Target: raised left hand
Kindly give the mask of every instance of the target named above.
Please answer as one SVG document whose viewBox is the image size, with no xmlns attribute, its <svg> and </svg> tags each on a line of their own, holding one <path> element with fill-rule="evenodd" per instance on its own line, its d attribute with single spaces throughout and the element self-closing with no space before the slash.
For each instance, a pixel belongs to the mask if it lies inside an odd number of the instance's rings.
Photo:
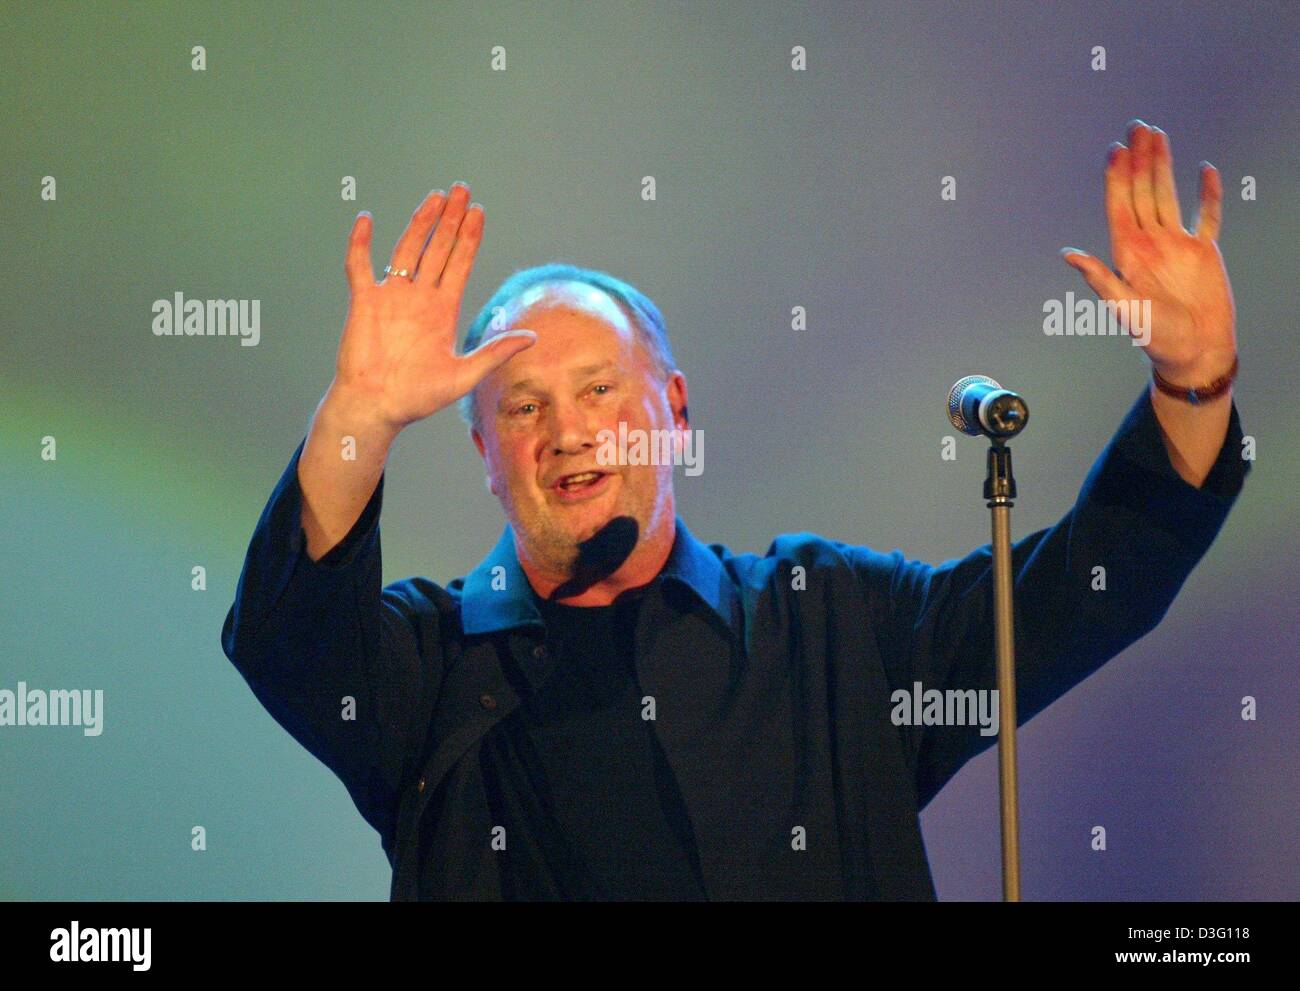
<svg viewBox="0 0 1300 991">
<path fill-rule="evenodd" d="M 1222 178 L 1209 162 L 1200 163 L 1200 209 L 1194 233 L 1182 227 L 1169 139 L 1165 132 L 1136 119 L 1128 124 L 1129 146 L 1117 141 L 1110 146 L 1105 178 L 1105 200 L 1115 272 L 1099 259 L 1072 247 L 1061 251 L 1067 263 L 1078 270 L 1100 299 L 1111 303 L 1122 300 L 1151 300 L 1151 325 L 1145 350 L 1160 374 L 1173 383 L 1190 387 L 1207 383 L 1228 371 L 1236 354 L 1235 310 L 1227 272 L 1217 244 L 1222 212 Z"/>
</svg>

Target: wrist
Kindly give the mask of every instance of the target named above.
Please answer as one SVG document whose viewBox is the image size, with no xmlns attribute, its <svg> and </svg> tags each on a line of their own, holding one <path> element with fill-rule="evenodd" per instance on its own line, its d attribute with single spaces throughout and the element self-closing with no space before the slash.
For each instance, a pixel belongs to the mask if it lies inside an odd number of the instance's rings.
<svg viewBox="0 0 1300 991">
<path fill-rule="evenodd" d="M 1202 388 L 1230 374 L 1237 359 L 1237 353 L 1235 347 L 1230 349 L 1217 349 L 1203 352 L 1195 358 L 1184 362 L 1153 362 L 1153 368 L 1165 382 L 1183 389 Z"/>
<path fill-rule="evenodd" d="M 396 438 L 403 426 L 387 420 L 380 412 L 374 398 L 336 381 L 330 385 L 318 408 L 317 416 L 330 422 L 332 432 L 342 435 L 348 434 L 387 446 Z"/>
<path fill-rule="evenodd" d="M 1179 366 L 1173 374 L 1179 377 L 1171 380 L 1163 369 L 1169 369 L 1168 363 L 1158 366 L 1152 365 L 1152 395 L 1163 394 L 1181 402 L 1196 406 L 1218 402 L 1230 397 L 1239 369 L 1238 359 L 1235 352 L 1223 372 L 1223 359 L 1217 357 L 1212 360 L 1207 356 L 1205 360 L 1191 365 Z"/>
</svg>

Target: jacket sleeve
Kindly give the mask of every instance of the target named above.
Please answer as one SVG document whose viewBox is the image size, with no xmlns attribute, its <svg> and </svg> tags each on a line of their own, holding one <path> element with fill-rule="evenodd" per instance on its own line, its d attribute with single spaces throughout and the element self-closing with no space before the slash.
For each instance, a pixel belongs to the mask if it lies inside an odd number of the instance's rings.
<svg viewBox="0 0 1300 991">
<path fill-rule="evenodd" d="M 249 546 L 233 604 L 225 620 L 221 638 L 224 652 L 274 719 L 341 779 L 361 814 L 380 834 L 386 853 L 391 847 L 407 749 L 421 687 L 421 665 L 414 629 L 399 590 L 381 589 L 380 514 L 383 478 L 349 534 L 318 562 L 309 557 L 301 524 L 302 496 L 297 471 L 305 440 L 298 447 L 262 513 Z"/>
<path fill-rule="evenodd" d="M 1242 431 L 1234 402 L 1225 443 L 1201 488 L 1188 484 L 1171 465 L 1148 392 L 1145 388 L 1087 477 L 1076 503 L 1057 524 L 1013 542 L 1017 721 L 1020 726 L 1159 624 L 1191 571 L 1215 539 L 1252 466 L 1242 455 Z M 890 690 L 962 690 L 995 688 L 994 602 L 991 543 L 963 557 L 934 565 L 908 559 L 897 549 L 888 554 L 853 547 L 856 571 L 867 583 Z M 996 743 L 996 735 L 981 735 L 979 726 L 904 726 L 900 727 L 917 784 L 919 804 L 923 808 L 969 759 Z"/>
</svg>

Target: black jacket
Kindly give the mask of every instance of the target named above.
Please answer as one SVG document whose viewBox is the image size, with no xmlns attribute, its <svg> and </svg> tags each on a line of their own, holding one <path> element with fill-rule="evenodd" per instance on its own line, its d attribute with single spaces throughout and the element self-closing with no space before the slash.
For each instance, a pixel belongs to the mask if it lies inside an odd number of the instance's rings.
<svg viewBox="0 0 1300 991">
<path fill-rule="evenodd" d="M 763 557 L 699 543 L 678 518 L 672 554 L 645 596 L 635 637 L 639 683 L 657 701 L 655 728 L 686 803 L 708 895 L 714 899 L 935 899 L 918 813 L 971 757 L 997 742 L 977 727 L 895 725 L 891 695 L 898 689 L 994 688 L 991 550 L 987 545 L 937 566 L 804 533 L 779 535 Z M 442 586 L 418 577 L 382 587 L 379 520 L 383 480 L 350 534 L 318 563 L 306 555 L 297 471 L 300 444 L 259 520 L 221 637 L 224 650 L 274 719 L 341 778 L 362 815 L 378 832 L 393 869 L 392 899 L 500 899 L 500 882 L 478 749 L 485 733 L 519 703 L 502 670 L 502 658 L 539 649 L 545 637 L 507 526 L 497 546 L 472 573 Z M 1145 388 L 1088 476 L 1076 503 L 1058 523 L 1014 543 L 1018 716 L 1021 725 L 1158 624 L 1190 572 L 1214 540 L 1252 465 L 1241 458 L 1241 429 L 1236 406 L 1219 460 L 1199 490 L 1173 471 Z M 1092 589 L 1097 565 L 1105 567 L 1106 591 Z M 343 719 L 345 697 L 355 700 L 355 719 Z"/>
</svg>

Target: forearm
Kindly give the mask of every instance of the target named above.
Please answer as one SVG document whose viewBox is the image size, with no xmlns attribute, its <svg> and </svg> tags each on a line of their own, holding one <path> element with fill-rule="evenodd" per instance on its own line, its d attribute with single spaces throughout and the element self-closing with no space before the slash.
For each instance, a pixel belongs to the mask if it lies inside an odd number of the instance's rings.
<svg viewBox="0 0 1300 991">
<path fill-rule="evenodd" d="M 1221 450 L 1227 434 L 1232 404 L 1232 388 L 1210 400 L 1194 405 L 1161 392 L 1153 382 L 1149 386 L 1152 404 L 1172 466 L 1187 483 L 1199 489 L 1211 470 Z M 1197 367 L 1177 370 L 1160 370 L 1163 376 L 1176 384 L 1207 383 L 1224 374 L 1231 364 L 1232 357 L 1200 362 Z"/>
<path fill-rule="evenodd" d="M 302 524 L 307 540 L 307 554 L 314 561 L 318 561 L 347 535 L 369 501 L 384 470 L 389 451 L 398 431 L 377 419 L 368 405 L 333 384 L 317 408 L 298 466 L 298 480 L 303 493 Z"/>
</svg>

